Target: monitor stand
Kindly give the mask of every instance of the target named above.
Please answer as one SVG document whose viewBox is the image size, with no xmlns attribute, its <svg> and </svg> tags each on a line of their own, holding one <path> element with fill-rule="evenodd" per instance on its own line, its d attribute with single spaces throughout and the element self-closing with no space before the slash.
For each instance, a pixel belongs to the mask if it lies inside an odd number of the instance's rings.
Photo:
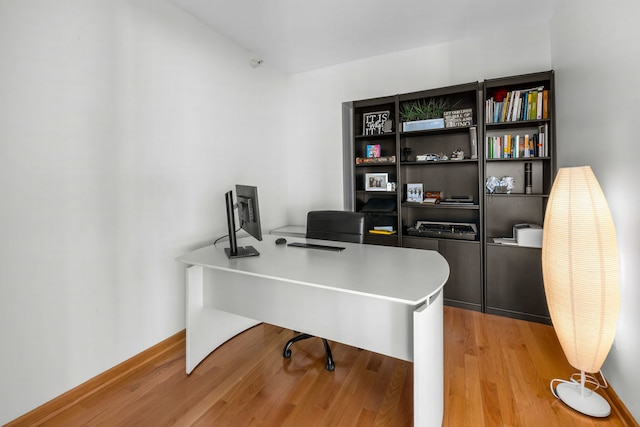
<svg viewBox="0 0 640 427">
<path fill-rule="evenodd" d="M 237 247 L 236 253 L 232 253 L 231 248 L 224 248 L 226 255 L 231 259 L 236 258 L 240 258 L 256 256 L 260 255 L 258 251 L 252 246 L 246 246 L 242 247 Z"/>
</svg>

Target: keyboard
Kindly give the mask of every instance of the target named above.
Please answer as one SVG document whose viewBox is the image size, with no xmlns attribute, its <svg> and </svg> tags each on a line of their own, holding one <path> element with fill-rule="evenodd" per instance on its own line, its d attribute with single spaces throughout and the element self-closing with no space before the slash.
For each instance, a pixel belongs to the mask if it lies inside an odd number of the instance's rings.
<svg viewBox="0 0 640 427">
<path fill-rule="evenodd" d="M 286 245 L 292 247 L 293 247 L 313 249 L 333 251 L 339 252 L 345 249 L 345 247 L 332 246 L 326 245 L 306 243 L 300 243 L 296 242 L 294 243 L 290 243 Z"/>
</svg>

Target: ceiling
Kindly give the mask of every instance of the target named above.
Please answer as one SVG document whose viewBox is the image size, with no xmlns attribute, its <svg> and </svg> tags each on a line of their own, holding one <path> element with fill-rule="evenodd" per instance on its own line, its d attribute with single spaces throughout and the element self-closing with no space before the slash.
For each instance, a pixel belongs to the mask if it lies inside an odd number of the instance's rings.
<svg viewBox="0 0 640 427">
<path fill-rule="evenodd" d="M 170 0 L 175 4 L 247 50 L 260 59 L 287 74 L 302 72 L 350 61 L 465 38 L 500 29 L 507 31 L 540 23 L 546 25 L 550 21 L 557 0 L 431 0 L 325 0 L 321 1 L 287 0 Z"/>
</svg>

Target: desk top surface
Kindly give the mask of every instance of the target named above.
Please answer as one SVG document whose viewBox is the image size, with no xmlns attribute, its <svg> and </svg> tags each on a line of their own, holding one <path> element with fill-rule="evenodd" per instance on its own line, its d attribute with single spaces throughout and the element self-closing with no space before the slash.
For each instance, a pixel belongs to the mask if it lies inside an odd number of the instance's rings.
<svg viewBox="0 0 640 427">
<path fill-rule="evenodd" d="M 291 237 L 287 238 L 288 243 L 302 242 L 345 247 L 346 249 L 340 252 L 275 245 L 275 241 L 278 236 L 264 235 L 262 242 L 251 238 L 238 239 L 238 246 L 248 245 L 253 246 L 260 252 L 260 256 L 235 259 L 228 259 L 223 249 L 229 245 L 227 241 L 199 249 L 178 258 L 176 260 L 187 264 L 284 281 L 391 300 L 411 305 L 420 304 L 444 286 L 449 276 L 449 266 L 445 259 L 436 251 L 349 243 Z"/>
</svg>

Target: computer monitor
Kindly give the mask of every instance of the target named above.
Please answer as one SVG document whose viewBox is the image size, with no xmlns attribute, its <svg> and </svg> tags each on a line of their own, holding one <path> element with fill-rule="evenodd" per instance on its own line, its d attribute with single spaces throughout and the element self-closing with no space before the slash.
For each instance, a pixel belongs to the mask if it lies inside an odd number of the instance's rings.
<svg viewBox="0 0 640 427">
<path fill-rule="evenodd" d="M 237 242 L 234 209 L 237 206 L 239 224 L 241 229 L 243 229 L 257 240 L 261 241 L 262 237 L 259 208 L 257 189 L 255 186 L 236 185 L 236 204 L 233 200 L 233 191 L 231 190 L 225 194 L 225 199 L 227 215 L 227 222 L 229 234 L 230 248 L 225 248 L 225 252 L 229 258 L 237 258 L 254 256 L 258 256 L 259 252 L 252 246 L 244 246 L 238 247 Z"/>
</svg>

